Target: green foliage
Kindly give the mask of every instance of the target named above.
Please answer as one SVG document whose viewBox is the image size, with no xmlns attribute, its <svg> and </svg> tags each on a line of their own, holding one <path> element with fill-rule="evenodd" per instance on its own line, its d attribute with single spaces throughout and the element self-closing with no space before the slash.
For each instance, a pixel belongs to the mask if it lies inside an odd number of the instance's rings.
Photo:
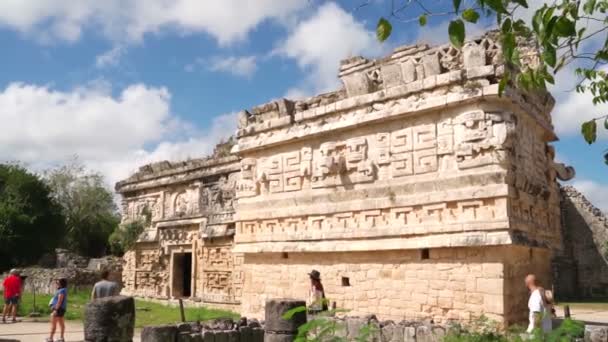
<svg viewBox="0 0 608 342">
<path fill-rule="evenodd" d="M 478 12 L 471 8 L 469 8 L 462 12 L 462 18 L 466 21 L 471 23 L 475 23 L 479 20 L 480 16 Z"/>
<path fill-rule="evenodd" d="M 419 22 L 420 26 L 425 26 L 427 23 L 427 16 L 423 14 L 419 16 Z"/>
<path fill-rule="evenodd" d="M 606 36 L 608 29 L 608 0 L 562 0 L 547 2 L 534 12 L 533 18 L 519 17 L 522 13 L 518 8 L 528 8 L 528 2 L 524 0 L 476 0 L 473 7 L 461 11 L 462 0 L 452 0 L 451 10 L 443 12 L 434 12 L 428 9 L 437 1 L 429 0 L 416 0 L 407 3 L 417 4 L 423 13 L 415 17 L 421 26 L 426 26 L 428 16 L 449 16 L 448 34 L 451 44 L 458 48 L 462 47 L 466 37 L 465 23 L 477 23 L 482 16 L 494 19 L 500 29 L 500 39 L 506 64 L 516 67 L 512 78 L 500 82 L 499 86 L 501 95 L 507 85 L 517 86 L 526 91 L 546 90 L 548 84 L 554 84 L 555 74 L 568 65 L 579 65 L 575 72 L 579 80 L 575 86 L 578 93 L 591 93 L 593 104 L 608 103 L 608 74 L 605 70 L 608 60 L 608 38 L 599 43 L 595 40 L 592 45 L 590 38 Z M 403 17 L 405 11 L 416 6 L 394 6 L 390 17 L 381 19 L 378 25 L 378 40 L 385 41 L 392 31 L 390 19 L 406 22 L 411 21 Z M 541 50 L 540 66 L 521 65 L 519 46 L 523 40 L 533 40 Z M 597 126 L 589 121 L 584 123 L 581 129 L 582 135 L 589 144 L 595 143 Z M 608 120 L 608 115 L 601 114 L 592 121 Z M 604 157 L 608 165 L 608 152 Z M 608 123 L 603 126 L 608 130 Z"/>
<path fill-rule="evenodd" d="M 106 254 L 108 247 L 108 239 L 119 223 L 119 219 L 112 192 L 107 189 L 102 175 L 94 172 L 89 172 L 75 159 L 72 163 L 50 170 L 45 173 L 46 182 L 52 190 L 52 195 L 61 208 L 64 217 L 67 233 L 62 243 L 64 247 L 85 256 L 96 257 Z"/>
<path fill-rule="evenodd" d="M 572 341 L 579 337 L 583 337 L 584 327 L 583 323 L 569 319 L 565 319 L 558 327 L 549 333 L 545 334 L 540 329 L 536 329 L 533 333 L 529 335 L 524 333 L 524 330 L 518 327 L 514 327 L 505 332 L 501 331 L 496 324 L 488 320 L 483 316 L 473 322 L 470 326 L 464 327 L 460 325 L 454 325 L 448 331 L 443 341 L 446 342 L 488 342 L 492 341 L 505 342 L 521 342 L 525 341 L 540 342 L 551 342 Z"/>
<path fill-rule="evenodd" d="M 506 331 L 502 330 L 498 323 L 489 319 L 483 315 L 466 326 L 455 324 L 449 328 L 443 342 L 521 342 L 525 341 L 540 342 L 554 342 L 571 341 L 583 336 L 584 326 L 582 322 L 566 319 L 562 322 L 560 326 L 546 335 L 539 329 L 535 330 L 529 337 L 522 328 L 515 326 Z M 346 326 L 341 322 L 333 318 L 337 311 L 333 310 L 319 314 L 305 324 L 299 327 L 295 342 L 342 342 L 351 341 L 346 338 Z M 373 324 L 365 324 L 360 329 L 354 340 L 360 342 L 375 341 L 379 332 L 378 327 Z M 292 319 L 296 314 L 306 311 L 306 307 L 297 307 L 286 312 L 282 317 L 287 320 Z"/>
<path fill-rule="evenodd" d="M 49 187 L 36 175 L 29 172 L 23 167 L 15 165 L 0 164 L 0 271 L 8 269 L 12 267 L 34 263 L 45 253 L 53 251 L 59 244 L 64 234 L 63 218 L 60 207 L 52 197 Z"/>
<path fill-rule="evenodd" d="M 386 40 L 390 35 L 392 31 L 392 26 L 390 22 L 384 18 L 380 18 L 378 22 L 376 31 L 377 37 L 378 40 L 382 42 Z"/>
<path fill-rule="evenodd" d="M 464 23 L 461 19 L 457 19 L 450 22 L 448 27 L 449 37 L 452 44 L 456 47 L 460 48 L 464 44 L 465 36 L 465 27 Z"/>
<path fill-rule="evenodd" d="M 146 225 L 146 223 L 140 220 L 136 220 L 138 221 L 133 221 L 120 226 L 110 235 L 109 240 L 110 250 L 113 255 L 121 256 L 133 246 L 143 231 Z"/>
<path fill-rule="evenodd" d="M 581 132 L 585 140 L 588 144 L 590 144 L 594 143 L 597 137 L 597 125 L 595 120 L 589 120 L 591 121 L 584 122 L 581 127 Z"/>
</svg>

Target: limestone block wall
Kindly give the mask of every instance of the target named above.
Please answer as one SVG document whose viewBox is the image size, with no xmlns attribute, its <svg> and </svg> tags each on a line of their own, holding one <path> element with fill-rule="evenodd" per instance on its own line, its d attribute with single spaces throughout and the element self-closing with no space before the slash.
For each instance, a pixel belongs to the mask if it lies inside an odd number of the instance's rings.
<svg viewBox="0 0 608 342">
<path fill-rule="evenodd" d="M 500 322 L 512 323 L 525 321 L 527 303 L 519 303 L 527 298 L 523 281 L 527 273 L 536 272 L 542 281 L 550 283 L 549 274 L 546 270 L 549 260 L 546 250 L 534 248 L 491 247 L 430 249 L 428 259 L 421 259 L 421 251 L 413 250 L 341 253 L 291 253 L 245 254 L 245 285 L 242 296 L 249 298 L 242 303 L 242 314 L 250 317 L 261 317 L 266 298 L 307 298 L 309 283 L 307 274 L 313 268 L 320 270 L 328 299 L 342 309 L 348 309 L 348 315 L 362 315 L 375 314 L 382 318 L 397 321 L 431 319 L 436 323 L 444 323 L 450 320 L 469 321 L 482 315 Z M 513 298 L 518 295 L 522 300 Z"/>
</svg>

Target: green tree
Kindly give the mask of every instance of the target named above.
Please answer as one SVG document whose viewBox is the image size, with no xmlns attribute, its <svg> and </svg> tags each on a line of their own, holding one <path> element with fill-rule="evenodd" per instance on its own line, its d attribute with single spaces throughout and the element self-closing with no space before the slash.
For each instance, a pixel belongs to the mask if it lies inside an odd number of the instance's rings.
<svg viewBox="0 0 608 342">
<path fill-rule="evenodd" d="M 45 179 L 52 191 L 52 195 L 59 205 L 65 218 L 66 232 L 65 238 L 62 242 L 63 246 L 82 255 L 93 257 L 104 255 L 108 250 L 108 238 L 117 227 L 119 222 L 119 218 L 113 198 L 113 194 L 106 188 L 103 176 L 99 173 L 87 171 L 77 159 L 65 165 L 45 172 Z"/>
<path fill-rule="evenodd" d="M 0 271 L 16 266 L 26 265 L 36 262 L 45 253 L 53 251 L 58 245 L 64 236 L 64 223 L 61 208 L 52 197 L 49 188 L 38 176 L 31 173 L 21 166 L 16 165 L 0 164 Z"/>
<path fill-rule="evenodd" d="M 467 25 L 475 24 L 482 18 L 494 19 L 499 30 L 505 62 L 519 72 L 511 75 L 507 73 L 500 85 L 502 90 L 508 84 L 530 91 L 547 88 L 547 84 L 554 84 L 554 75 L 569 65 L 575 65 L 574 71 L 579 81 L 574 87 L 578 93 L 590 92 L 593 104 L 608 103 L 608 70 L 606 66 L 608 59 L 608 0 L 559 0 L 549 1 L 527 0 L 453 0 L 447 9 L 436 10 L 438 1 L 434 0 L 391 0 L 390 15 L 380 18 L 377 25 L 377 38 L 381 41 L 386 40 L 393 31 L 392 22 L 418 22 L 420 26 L 426 26 L 429 17 L 442 16 L 450 19 L 447 33 L 450 41 L 455 47 L 461 47 L 465 41 Z M 540 50 L 542 63 L 536 67 L 521 65 L 517 41 L 522 38 L 534 40 Z M 599 124 L 608 130 L 608 114 L 599 112 L 595 119 L 582 123 L 581 132 L 586 142 L 590 144 L 595 143 Z M 531 17 L 525 14 L 529 4 L 542 4 Z M 608 150 L 604 155 L 605 160 L 608 165 Z"/>
<path fill-rule="evenodd" d="M 142 232 L 143 232 L 146 225 L 144 221 L 140 220 L 136 220 L 125 224 L 120 226 L 111 234 L 109 238 L 109 242 L 110 250 L 112 254 L 117 256 L 121 256 L 133 246 Z"/>
</svg>

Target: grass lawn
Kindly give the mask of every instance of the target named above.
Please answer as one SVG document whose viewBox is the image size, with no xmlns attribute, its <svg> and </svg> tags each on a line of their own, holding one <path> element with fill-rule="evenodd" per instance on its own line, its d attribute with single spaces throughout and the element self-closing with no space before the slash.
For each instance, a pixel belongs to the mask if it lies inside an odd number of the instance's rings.
<svg viewBox="0 0 608 342">
<path fill-rule="evenodd" d="M 173 323 L 180 321 L 180 317 L 179 308 L 137 299 L 135 304 L 136 308 L 136 327 Z M 66 320 L 82 320 L 84 315 L 84 308 L 90 297 L 90 290 L 73 290 L 68 292 L 68 308 L 65 315 Z M 202 321 L 220 318 L 237 318 L 240 316 L 229 311 L 206 308 L 190 308 L 188 306 L 185 310 L 186 321 Z M 18 316 L 26 316 L 33 311 L 34 305 L 34 297 L 32 293 L 25 293 L 22 297 L 18 312 Z M 42 317 L 46 317 L 50 315 L 51 311 L 48 304 L 52 297 L 51 295 L 36 294 L 36 311 L 41 313 Z"/>
</svg>

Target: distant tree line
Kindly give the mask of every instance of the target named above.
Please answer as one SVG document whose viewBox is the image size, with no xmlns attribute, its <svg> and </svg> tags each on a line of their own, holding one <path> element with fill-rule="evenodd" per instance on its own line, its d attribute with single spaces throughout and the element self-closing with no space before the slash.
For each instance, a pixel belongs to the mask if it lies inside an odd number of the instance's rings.
<svg viewBox="0 0 608 342">
<path fill-rule="evenodd" d="M 76 159 L 66 165 L 37 174 L 18 164 L 0 164 L 0 271 L 13 267 L 34 264 L 46 253 L 51 253 L 57 247 L 65 248 L 84 256 L 93 257 L 103 256 L 112 250 L 122 252 L 120 241 L 113 243 L 119 245 L 111 248 L 109 238 L 114 232 L 119 230 L 120 217 L 112 193 L 106 186 L 102 174 L 87 170 Z"/>
</svg>

